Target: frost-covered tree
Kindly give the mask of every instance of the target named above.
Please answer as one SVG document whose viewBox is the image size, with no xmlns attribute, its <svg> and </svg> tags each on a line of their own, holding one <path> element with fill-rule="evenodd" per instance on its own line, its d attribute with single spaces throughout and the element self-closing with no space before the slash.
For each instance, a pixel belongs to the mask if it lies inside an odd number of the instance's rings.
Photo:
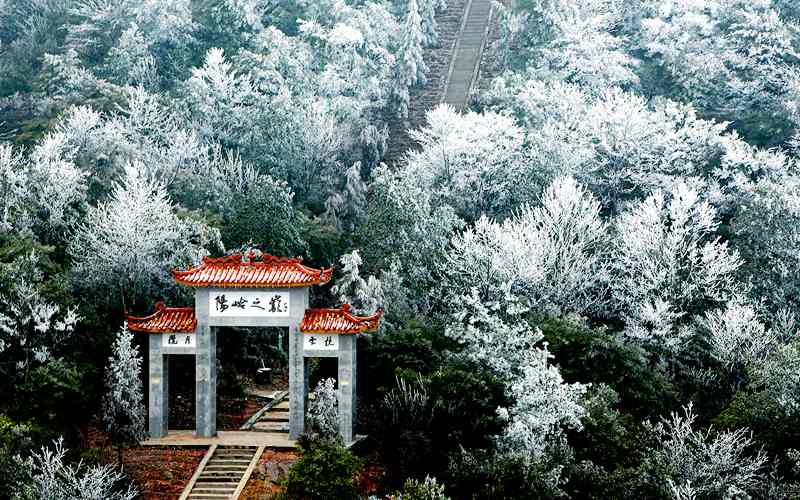
<svg viewBox="0 0 800 500">
<path fill-rule="evenodd" d="M 27 228 L 26 191 L 27 180 L 23 168 L 23 159 L 21 153 L 15 150 L 11 144 L 0 144 L 0 234 L 15 231 L 19 231 Z"/>
<path fill-rule="evenodd" d="M 383 294 L 381 281 L 374 276 L 370 276 L 365 280 L 360 274 L 360 267 L 363 262 L 357 249 L 340 257 L 342 276 L 332 288 L 331 291 L 342 304 L 350 304 L 353 310 L 357 314 L 371 315 L 383 306 L 385 300 Z"/>
<path fill-rule="evenodd" d="M 424 85 L 427 81 L 426 74 L 428 70 L 423 57 L 423 47 L 425 36 L 422 30 L 422 22 L 419 11 L 417 0 L 409 0 L 407 6 L 407 14 L 401 31 L 402 35 L 397 53 L 392 94 L 393 107 L 401 117 L 406 117 L 408 113 L 409 95 L 409 89 L 418 85 Z"/>
<path fill-rule="evenodd" d="M 607 225 L 601 220 L 599 202 L 571 178 L 558 178 L 544 192 L 541 206 L 524 206 L 513 216 L 502 223 L 493 222 L 484 217 L 462 233 L 453 238 L 448 258 L 446 286 L 454 296 L 474 288 L 484 300 L 498 300 L 508 293 L 524 299 L 528 307 L 541 314 L 588 313 L 602 309 L 607 299 L 605 291 L 609 277 L 609 267 L 604 247 L 608 244 Z"/>
<path fill-rule="evenodd" d="M 541 188 L 536 181 L 538 174 L 534 165 L 526 161 L 524 150 L 525 135 L 512 118 L 491 112 L 461 114 L 449 105 L 443 104 L 426 113 L 426 126 L 409 132 L 410 137 L 419 144 L 420 149 L 410 151 L 402 164 L 402 173 L 423 190 L 431 193 L 436 204 L 448 204 L 467 220 L 475 220 L 483 214 L 491 216 L 503 216 L 525 201 L 532 201 Z"/>
<path fill-rule="evenodd" d="M 403 28 L 402 37 L 398 51 L 397 59 L 399 66 L 399 71 L 404 74 L 409 87 L 413 87 L 419 85 L 424 85 L 427 81 L 426 74 L 428 70 L 423 57 L 424 34 L 422 31 L 422 23 L 419 11 L 419 6 L 416 0 L 408 0 L 407 14 Z"/>
<path fill-rule="evenodd" d="M 446 330 L 446 335 L 464 346 L 463 356 L 491 369 L 506 386 L 514 401 L 510 408 L 498 408 L 498 415 L 507 422 L 505 432 L 497 438 L 497 447 L 503 454 L 520 458 L 529 463 L 543 463 L 551 447 L 562 445 L 564 430 L 568 428 L 581 429 L 580 419 L 586 412 L 579 402 L 586 388 L 580 384 L 564 383 L 558 368 L 550 363 L 552 356 L 545 345 L 539 345 L 543 337 L 541 331 L 531 328 L 522 315 L 527 309 L 514 300 L 486 302 L 475 292 L 462 298 L 462 307 Z M 554 486 L 558 484 L 559 472 L 555 470 L 549 474 Z"/>
<path fill-rule="evenodd" d="M 157 61 L 151 52 L 151 44 L 137 24 L 133 22 L 120 36 L 115 46 L 110 49 L 105 64 L 111 80 L 120 85 L 132 85 L 155 91 L 161 82 L 158 73 Z"/>
<path fill-rule="evenodd" d="M 308 411 L 309 425 L 312 430 L 325 438 L 331 439 L 335 439 L 339 436 L 338 417 L 338 397 L 336 387 L 336 380 L 332 378 L 327 378 L 318 382 L 314 390 L 314 399 L 310 401 Z"/>
<path fill-rule="evenodd" d="M 762 362 L 753 365 L 749 371 L 754 387 L 762 391 L 773 401 L 784 414 L 794 416 L 800 414 L 800 341 L 796 340 L 797 332 L 793 331 L 793 339 L 786 343 L 777 347 L 773 353 Z"/>
<path fill-rule="evenodd" d="M 367 185 L 361 177 L 361 162 L 356 162 L 346 172 L 343 189 L 332 194 L 326 201 L 326 217 L 340 230 L 354 230 L 363 220 L 365 216 Z"/>
<path fill-rule="evenodd" d="M 98 466 L 84 466 L 82 462 L 72 465 L 66 462 L 67 451 L 63 445 L 63 439 L 59 438 L 54 444 L 53 448 L 42 447 L 41 452 L 35 454 L 20 463 L 20 467 L 29 475 L 29 480 L 20 485 L 14 496 L 14 500 L 78 500 L 133 500 L 138 497 L 138 492 L 130 485 L 124 486 L 125 476 L 110 465 Z"/>
<path fill-rule="evenodd" d="M 731 223 L 735 244 L 744 258 L 743 272 L 753 285 L 753 295 L 767 304 L 768 308 L 774 312 L 784 308 L 790 309 L 796 313 L 800 311 L 800 277 L 797 272 L 800 260 L 800 178 L 796 174 L 775 175 L 757 182 L 744 184 L 735 194 L 736 212 Z"/>
<path fill-rule="evenodd" d="M 524 70 L 541 80 L 561 80 L 582 85 L 594 92 L 615 86 L 630 87 L 638 84 L 638 78 L 634 71 L 638 63 L 626 49 L 620 27 L 624 22 L 626 2 L 619 0 L 589 0 L 576 3 L 565 0 L 535 0 L 531 1 L 514 1 L 499 7 L 500 40 L 496 49 L 501 65 L 521 72 Z"/>
<path fill-rule="evenodd" d="M 712 354 L 717 360 L 730 369 L 743 366 L 750 366 L 763 361 L 774 346 L 777 340 L 761 321 L 754 306 L 748 303 L 741 297 L 734 297 L 727 303 L 723 309 L 708 311 L 700 323 L 707 332 Z"/>
<path fill-rule="evenodd" d="M 421 26 L 424 37 L 424 46 L 428 47 L 437 46 L 439 42 L 436 15 L 437 9 L 440 8 L 440 0 L 419 0 L 418 6 L 421 20 Z"/>
<path fill-rule="evenodd" d="M 79 225 L 68 250 L 74 262 L 73 274 L 76 286 L 89 289 L 113 303 L 117 296 L 127 308 L 144 304 L 153 294 L 157 295 L 173 286 L 167 272 L 170 268 L 184 266 L 197 261 L 207 252 L 206 248 L 218 244 L 219 238 L 218 232 L 200 223 L 178 216 L 176 207 L 171 202 L 163 184 L 142 174 L 142 164 L 132 163 L 126 168 L 124 178 L 115 184 L 109 198 L 89 210 L 84 221 Z"/>
<path fill-rule="evenodd" d="M 192 75 L 185 83 L 187 111 L 194 129 L 198 131 L 202 137 L 218 141 L 225 145 L 236 145 L 249 146 L 256 138 L 258 128 L 252 126 L 254 114 L 258 112 L 258 105 L 265 102 L 259 98 L 249 74 L 240 74 L 225 56 L 222 49 L 215 49 L 208 50 L 203 66 L 192 70 Z"/>
<path fill-rule="evenodd" d="M 696 2 L 668 2 L 648 9 L 649 15 L 643 19 L 638 44 L 667 77 L 667 92 L 681 100 L 692 103 L 706 116 L 729 121 L 749 140 L 759 144 L 776 145 L 786 140 L 798 126 L 796 111 L 799 97 L 792 86 L 793 71 L 800 60 L 800 46 L 797 41 L 800 32 L 796 22 L 783 18 L 771 0 L 705 0 Z"/>
<path fill-rule="evenodd" d="M 692 492 L 700 498 L 746 498 L 756 490 L 764 479 L 767 456 L 763 451 L 757 449 L 749 431 L 745 429 L 717 432 L 710 428 L 706 430 L 695 430 L 696 417 L 691 404 L 683 409 L 683 414 L 675 412 L 651 428 L 659 444 L 658 448 L 650 450 L 645 462 L 652 464 L 663 484 L 659 485 L 666 496 L 671 491 Z"/>
<path fill-rule="evenodd" d="M 54 360 L 59 346 L 72 335 L 79 320 L 76 309 L 72 307 L 65 307 L 46 299 L 42 294 L 43 278 L 39 255 L 32 252 L 17 258 L 9 264 L 0 265 L 0 283 L 4 283 L 3 289 L 0 293 L 0 359 L 14 368 L 14 372 L 25 380 L 32 368 Z"/>
<path fill-rule="evenodd" d="M 483 98 L 496 112 L 511 111 L 526 134 L 526 155 L 533 181 L 543 185 L 558 176 L 570 175 L 589 188 L 601 199 L 605 210 L 619 213 L 630 200 L 642 200 L 656 189 L 671 190 L 674 184 L 683 178 L 704 179 L 712 176 L 721 156 L 727 155 L 729 149 L 739 149 L 742 141 L 723 135 L 727 125 L 700 119 L 692 107 L 664 100 L 650 101 L 636 94 L 615 89 L 606 90 L 596 95 L 574 84 L 540 82 L 523 76 L 496 80 L 491 90 Z"/>
<path fill-rule="evenodd" d="M 715 209 L 686 184 L 678 183 L 668 196 L 657 190 L 645 200 L 619 217 L 616 222 L 616 242 L 612 278 L 612 295 L 617 309 L 626 322 L 626 334 L 659 349 L 679 350 L 682 342 L 690 332 L 680 322 L 709 303 L 724 303 L 737 292 L 742 292 L 744 286 L 736 281 L 735 274 L 741 263 L 738 253 L 727 246 L 716 233 L 719 223 Z"/>
<path fill-rule="evenodd" d="M 141 370 L 142 360 L 137 347 L 133 342 L 133 334 L 127 327 L 126 322 L 117 335 L 112 350 L 112 355 L 109 359 L 109 363 L 106 369 L 106 393 L 103 400 L 103 419 L 107 430 L 112 437 L 113 443 L 117 446 L 118 466 L 122 467 L 122 446 L 128 443 L 137 443 L 145 437 L 145 411 L 141 380 Z"/>
<path fill-rule="evenodd" d="M 393 283 L 402 283 L 402 287 L 395 286 L 386 288 L 384 293 L 399 294 L 405 298 L 410 309 L 415 312 L 429 311 L 433 305 L 440 281 L 439 264 L 445 262 L 448 244 L 454 230 L 461 227 L 461 222 L 449 206 L 436 207 L 431 201 L 431 194 L 409 183 L 405 176 L 382 165 L 374 173 L 369 188 L 366 222 L 360 228 L 359 237 L 366 244 L 361 249 L 371 272 L 390 269 L 397 279 L 389 279 Z M 391 314 L 394 302 L 386 304 Z M 387 279 L 381 276 L 382 283 Z"/>
<path fill-rule="evenodd" d="M 31 161 L 28 173 L 28 180 L 33 197 L 31 201 L 43 220 L 47 231 L 54 232 L 63 231 L 74 214 L 69 211 L 85 200 L 87 186 L 86 179 L 88 174 L 77 167 L 74 163 L 74 150 L 67 135 L 61 131 L 48 133 L 31 153 Z"/>
</svg>

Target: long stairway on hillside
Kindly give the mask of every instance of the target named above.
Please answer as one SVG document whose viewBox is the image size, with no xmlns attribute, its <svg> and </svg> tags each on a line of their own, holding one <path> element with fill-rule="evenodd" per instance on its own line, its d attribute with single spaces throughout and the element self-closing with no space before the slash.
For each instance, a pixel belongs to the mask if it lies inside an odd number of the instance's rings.
<svg viewBox="0 0 800 500">
<path fill-rule="evenodd" d="M 452 59 L 442 102 L 449 104 L 460 110 L 466 106 L 471 90 L 477 76 L 482 54 L 485 47 L 491 16 L 492 7 L 491 0 L 469 0 L 464 18 L 459 34 Z"/>
<path fill-rule="evenodd" d="M 263 452 L 265 447 L 231 446 L 222 446 L 212 445 L 201 462 L 192 478 L 182 494 L 179 500 L 236 500 L 242 492 L 252 472 Z"/>
<path fill-rule="evenodd" d="M 463 110 L 467 103 L 471 90 L 475 85 L 482 54 L 487 42 L 492 10 L 491 0 L 448 0 L 446 10 L 438 13 L 436 19 L 438 24 L 439 46 L 425 48 L 424 57 L 429 70 L 426 86 L 412 90 L 408 117 L 404 119 L 393 118 L 389 120 L 389 139 L 384 161 L 390 164 L 399 161 L 408 150 L 417 147 L 408 134 L 408 130 L 420 128 L 425 125 L 427 112 L 443 102 L 453 105 L 457 110 Z"/>
</svg>

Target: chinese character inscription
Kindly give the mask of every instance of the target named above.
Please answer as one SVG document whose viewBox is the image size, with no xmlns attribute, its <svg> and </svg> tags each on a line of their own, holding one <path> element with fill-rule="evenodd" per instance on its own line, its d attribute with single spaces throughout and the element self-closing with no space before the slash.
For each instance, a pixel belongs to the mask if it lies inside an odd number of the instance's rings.
<svg viewBox="0 0 800 500">
<path fill-rule="evenodd" d="M 284 317 L 289 316 L 290 306 L 289 293 L 283 292 L 225 290 L 210 293 L 210 316 L 221 317 L 231 316 L 242 317 L 250 317 L 255 316 L 259 317 L 280 316 Z"/>
<path fill-rule="evenodd" d="M 304 346 L 304 350 L 314 351 L 315 350 L 338 350 L 338 334 L 303 334 Z"/>
</svg>

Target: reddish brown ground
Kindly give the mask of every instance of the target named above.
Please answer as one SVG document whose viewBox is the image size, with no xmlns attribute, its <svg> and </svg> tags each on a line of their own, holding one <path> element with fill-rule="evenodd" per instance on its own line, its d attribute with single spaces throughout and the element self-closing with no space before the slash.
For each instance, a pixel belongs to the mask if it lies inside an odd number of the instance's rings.
<svg viewBox="0 0 800 500">
<path fill-rule="evenodd" d="M 187 448 L 142 446 L 125 449 L 123 455 L 124 472 L 132 479 L 144 500 L 165 500 L 178 499 L 205 453 L 206 448 Z M 226 400 L 221 403 L 217 418 L 219 428 L 225 430 L 236 430 L 253 414 L 265 404 L 254 398 L 248 398 L 244 400 Z M 110 447 L 107 435 L 102 429 L 102 423 L 95 421 L 83 430 L 83 450 L 94 450 L 95 455 L 103 462 L 114 464 L 118 461 L 116 451 Z M 184 417 L 194 411 L 189 404 L 179 404 L 171 409 L 171 416 L 192 425 L 194 420 Z M 268 457 L 268 452 L 263 456 Z"/>
<path fill-rule="evenodd" d="M 135 483 L 144 500 L 177 500 L 205 453 L 206 448 L 147 447 L 129 448 L 124 454 L 124 465 L 125 471 Z"/>
<path fill-rule="evenodd" d="M 205 453 L 206 448 L 190 448 L 139 446 L 123 450 L 123 469 L 133 482 L 144 500 L 177 500 Z M 116 464 L 118 459 L 117 451 L 109 445 L 108 436 L 102 429 L 99 422 L 93 422 L 84 432 L 84 451 L 93 451 L 98 460 L 104 463 Z"/>
<path fill-rule="evenodd" d="M 365 496 L 374 495 L 380 492 L 380 485 L 385 475 L 385 470 L 383 466 L 376 464 L 370 463 L 369 458 L 367 458 L 363 467 L 356 478 L 357 489 Z"/>
<path fill-rule="evenodd" d="M 264 406 L 266 402 L 249 397 L 244 400 L 228 400 L 221 402 L 224 406 L 218 411 L 217 416 L 218 429 L 223 430 L 238 430 L 245 421 Z"/>
<path fill-rule="evenodd" d="M 244 500 L 262 500 L 270 495 L 280 490 L 279 482 L 283 477 L 282 472 L 288 469 L 291 465 L 297 461 L 299 457 L 298 453 L 281 451 L 266 450 L 260 459 L 259 464 L 253 472 L 241 497 L 240 498 Z"/>
</svg>

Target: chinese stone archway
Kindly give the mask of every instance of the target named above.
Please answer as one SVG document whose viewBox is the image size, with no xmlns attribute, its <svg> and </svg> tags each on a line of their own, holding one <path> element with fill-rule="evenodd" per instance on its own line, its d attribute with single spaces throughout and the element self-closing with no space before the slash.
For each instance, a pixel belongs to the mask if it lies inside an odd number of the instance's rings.
<svg viewBox="0 0 800 500">
<path fill-rule="evenodd" d="M 171 271 L 177 283 L 195 288 L 195 308 L 171 308 L 157 302 L 155 313 L 145 317 L 128 316 L 128 327 L 132 330 L 151 334 L 149 338 L 149 434 L 154 438 L 166 436 L 168 429 L 168 355 L 194 355 L 196 366 L 196 435 L 202 437 L 216 436 L 216 328 L 224 326 L 255 327 L 289 327 L 289 438 L 296 439 L 304 432 L 308 393 L 308 359 L 316 357 L 334 357 L 338 358 L 339 430 L 345 443 L 352 443 L 356 414 L 356 334 L 377 330 L 382 312 L 366 317 L 351 315 L 348 304 L 336 309 L 309 309 L 309 286 L 327 283 L 332 278 L 332 268 L 316 269 L 303 265 L 299 258 L 282 258 L 266 255 L 257 261 L 251 251 L 246 262 L 240 253 L 216 259 L 205 257 L 199 266 L 183 271 Z"/>
</svg>

